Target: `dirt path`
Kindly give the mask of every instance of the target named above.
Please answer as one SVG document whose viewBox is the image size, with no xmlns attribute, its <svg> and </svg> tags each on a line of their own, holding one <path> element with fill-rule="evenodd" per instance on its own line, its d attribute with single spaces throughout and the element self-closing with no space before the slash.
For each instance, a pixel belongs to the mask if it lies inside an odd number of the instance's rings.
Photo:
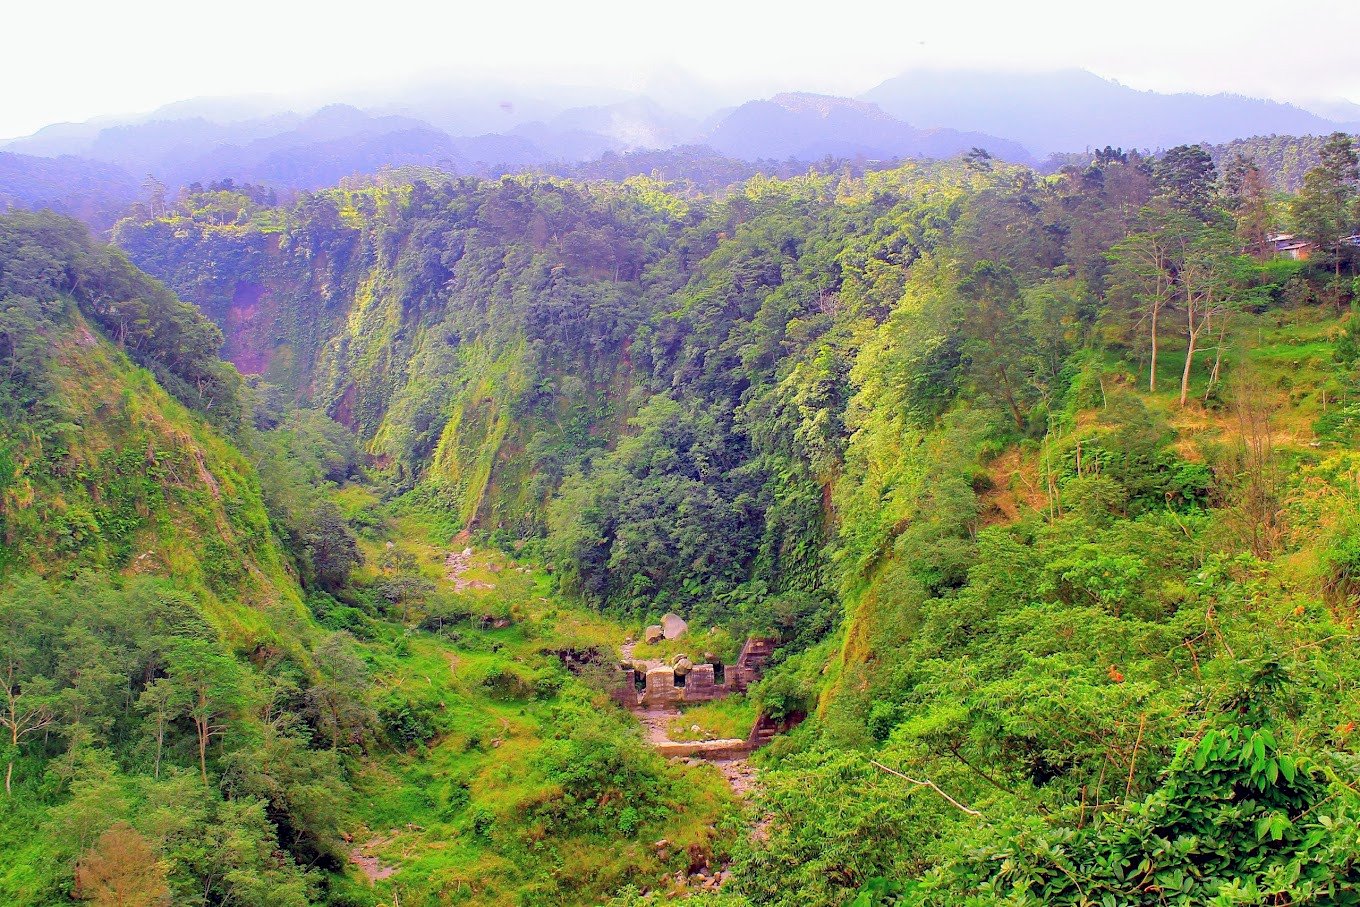
<svg viewBox="0 0 1360 907">
<path fill-rule="evenodd" d="M 645 729 L 647 742 L 653 745 L 675 742 L 669 736 L 667 729 L 669 722 L 681 714 L 678 710 L 657 708 L 639 708 L 632 711 Z"/>
<path fill-rule="evenodd" d="M 745 798 L 757 786 L 757 772 L 746 757 L 735 757 L 709 760 L 723 775 L 735 794 L 739 797 Z"/>
<path fill-rule="evenodd" d="M 397 867 L 384 864 L 379 858 L 364 852 L 387 841 L 373 841 L 366 845 L 353 848 L 350 854 L 350 860 L 371 883 L 391 877 L 397 872 Z"/>
</svg>

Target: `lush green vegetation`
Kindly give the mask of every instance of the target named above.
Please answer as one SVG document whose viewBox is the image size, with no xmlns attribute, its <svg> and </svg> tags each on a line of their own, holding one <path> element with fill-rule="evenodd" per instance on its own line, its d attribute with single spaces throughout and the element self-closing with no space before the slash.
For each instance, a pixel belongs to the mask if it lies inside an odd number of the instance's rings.
<svg viewBox="0 0 1360 907">
<path fill-rule="evenodd" d="M 217 329 L 67 220 L 21 214 L 1 221 L 5 388 L 0 615 L 4 799 L 0 807 L 0 891 L 6 904 L 46 905 L 74 898 L 109 904 L 306 904 L 598 902 L 628 882 L 654 882 L 673 862 L 727 851 L 730 794 L 715 772 L 669 765 L 641 744 L 637 726 L 607 698 L 609 672 L 562 657 L 564 652 L 606 661 L 624 629 L 558 601 L 543 572 L 480 553 L 463 564 L 464 590 L 448 579 L 435 519 L 388 506 L 360 483 L 354 436 L 327 416 L 222 384 L 226 397 L 191 396 L 192 411 L 163 391 L 154 376 L 173 368 L 233 374 L 215 359 Z M 110 299 L 146 313 L 125 333 L 91 310 Z M 223 434 L 208 421 L 215 411 L 253 413 Z M 195 339 L 175 340 L 167 319 L 183 319 L 183 338 L 206 337 L 208 360 L 198 365 Z M 145 370 L 135 365 L 139 329 L 156 338 Z M 677 849 L 659 853 L 650 843 L 665 835 Z"/>
<path fill-rule="evenodd" d="M 1257 163 L 1183 146 L 1154 159 L 1110 149 L 1048 177 L 988 159 L 746 181 L 710 197 L 650 179 L 601 184 L 531 177 L 326 190 L 281 207 L 255 187 L 219 186 L 118 226 L 118 244 L 220 324 L 247 385 L 211 384 L 213 330 L 112 252 L 73 238 L 39 280 L 4 265 L 5 311 L 40 328 L 0 332 L 15 400 L 0 464 L 11 696 L 26 698 L 24 736 L 9 745 L 17 779 L 0 830 L 19 858 L 0 886 L 18 904 L 95 891 L 118 861 L 146 867 L 132 882 L 190 903 L 665 903 L 682 862 L 731 859 L 731 880 L 696 904 L 1347 904 L 1360 897 L 1356 759 L 1357 391 L 1357 158 L 1347 138 L 1331 138 L 1293 197 L 1275 194 Z M 747 632 L 776 637 L 774 668 L 750 695 L 689 711 L 677 733 L 724 737 L 755 717 L 808 720 L 764 750 L 757 810 L 743 817 L 710 767 L 664 763 L 609 700 L 614 643 L 672 609 L 704 639 L 637 649 L 661 657 L 701 644 L 729 663 Z M 112 269 L 158 328 L 120 321 L 84 276 Z M 1315 244 L 1308 262 L 1272 258 L 1266 234 L 1287 227 Z M 4 249 L 40 247 L 64 222 L 16 220 Z M 182 800 L 202 809 L 175 825 L 159 805 Z"/>
</svg>

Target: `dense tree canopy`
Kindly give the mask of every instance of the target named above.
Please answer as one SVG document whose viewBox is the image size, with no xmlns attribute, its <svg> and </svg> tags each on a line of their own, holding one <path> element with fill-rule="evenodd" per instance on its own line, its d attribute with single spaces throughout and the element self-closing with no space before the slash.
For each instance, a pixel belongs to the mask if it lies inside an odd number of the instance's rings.
<svg viewBox="0 0 1360 907">
<path fill-rule="evenodd" d="M 731 880 L 696 904 L 1350 904 L 1360 883 L 1355 766 L 1356 446 L 1355 151 L 1336 135 L 1289 200 L 1267 187 L 1270 162 L 1187 145 L 1154 157 L 1107 147 L 1046 176 L 989 159 L 745 178 L 711 195 L 655 177 L 596 183 L 555 178 L 377 180 L 280 201 L 262 188 L 222 183 L 154 201 L 117 225 L 118 252 L 48 214 L 0 219 L 0 579 L 0 742 L 8 776 L 1 846 L 39 816 L 43 841 L 67 842 L 0 881 L 23 904 L 63 896 L 201 904 L 556 903 L 661 903 L 681 860 L 730 860 Z M 776 652 L 752 699 L 768 720 L 803 723 L 761 754 L 758 838 L 693 769 L 659 759 L 614 706 L 613 640 L 670 610 L 686 616 L 714 651 L 751 632 L 773 638 Z M 367 842 L 402 839 L 402 868 L 355 885 L 359 816 Z M 1295 231 L 1315 244 L 1308 262 L 1274 257 L 1271 234 Z"/>
</svg>

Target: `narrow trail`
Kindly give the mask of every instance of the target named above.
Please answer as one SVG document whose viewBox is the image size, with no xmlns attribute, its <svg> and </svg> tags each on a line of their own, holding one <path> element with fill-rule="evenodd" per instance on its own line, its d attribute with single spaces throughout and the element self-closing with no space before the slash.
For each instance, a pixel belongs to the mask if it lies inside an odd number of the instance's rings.
<svg viewBox="0 0 1360 907">
<path fill-rule="evenodd" d="M 679 710 L 659 708 L 640 708 L 632 710 L 646 731 L 646 741 L 654 746 L 661 744 L 677 742 L 669 737 L 667 729 L 669 722 L 681 714 Z"/>
<path fill-rule="evenodd" d="M 738 797 L 745 798 L 756 788 L 758 782 L 756 769 L 751 765 L 747 757 L 735 757 L 709 760 L 723 775 L 734 792 Z"/>
<path fill-rule="evenodd" d="M 370 852 L 377 847 L 389 843 L 389 839 L 376 839 L 364 845 L 353 847 L 350 853 L 350 860 L 371 883 L 388 878 L 395 874 L 398 868 L 384 863 Z"/>
</svg>

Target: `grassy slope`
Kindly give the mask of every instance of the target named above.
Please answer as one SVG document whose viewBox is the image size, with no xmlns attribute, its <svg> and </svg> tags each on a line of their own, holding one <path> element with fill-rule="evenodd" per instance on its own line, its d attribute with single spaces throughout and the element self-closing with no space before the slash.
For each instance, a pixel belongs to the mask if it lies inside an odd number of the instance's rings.
<svg viewBox="0 0 1360 907">
<path fill-rule="evenodd" d="M 307 624 L 297 585 L 270 530 L 254 468 L 237 448 L 162 390 L 150 375 L 97 336 L 78 314 L 55 344 L 55 392 L 67 419 L 44 439 L 21 425 L 9 454 L 16 464 L 15 476 L 3 493 L 7 572 L 34 571 L 55 579 L 90 567 L 169 576 L 200 598 L 208 615 L 227 640 L 239 649 L 302 629 Z"/>
<path fill-rule="evenodd" d="M 1317 420 L 1343 400 L 1334 354 L 1336 341 L 1351 316 L 1338 317 L 1334 309 L 1311 307 L 1237 315 L 1224 352 L 1221 381 L 1209 406 L 1205 404 L 1214 352 L 1212 339 L 1201 341 L 1189 387 L 1187 407 L 1178 403 L 1186 343 L 1169 328 L 1161 339 L 1155 393 L 1148 390 L 1148 362 L 1132 362 L 1108 351 L 1101 364 L 1107 388 L 1117 384 L 1136 393 L 1151 413 L 1164 417 L 1175 435 L 1173 446 L 1183 459 L 1202 463 L 1212 448 L 1241 443 L 1242 429 L 1233 399 L 1237 382 L 1248 381 L 1269 411 L 1273 445 L 1284 469 L 1319 462 L 1334 445 L 1317 439 Z M 903 613 L 892 592 L 897 558 L 889 557 L 861 584 L 846 595 L 848 619 L 838 653 L 823 675 L 818 712 L 825 716 L 834 699 L 846 691 L 845 681 L 861 681 L 863 666 L 876 660 L 878 651 L 891 646 L 915 625 L 917 616 Z M 1004 451 L 987 464 L 994 488 L 981 496 L 983 524 L 1008 523 L 1044 510 L 1048 503 L 1042 478 L 1042 448 L 1031 441 Z M 1284 557 L 1301 583 L 1310 584 L 1312 554 L 1306 545 L 1303 550 Z M 1078 424 L 1086 428 L 1097 421 L 1098 411 L 1079 413 Z"/>
<path fill-rule="evenodd" d="M 509 628 L 482 629 L 477 619 L 437 635 L 384 624 L 385 637 L 363 645 L 379 688 L 437 702 L 441 732 L 431 745 L 369 762 L 356 775 L 356 844 L 398 872 L 374 885 L 383 898 L 397 893 L 402 903 L 533 904 L 596 904 L 627 881 L 654 888 L 662 876 L 681 867 L 687 847 L 721 852 L 731 840 L 724 828 L 736 809 L 724 780 L 711 767 L 668 763 L 663 769 L 683 794 L 671 805 L 670 819 L 604 840 L 588 835 L 548 834 L 532 813 L 533 806 L 555 792 L 532 771 L 543 743 L 554 731 L 554 705 L 564 696 L 584 694 L 579 680 L 569 678 L 558 696 L 510 695 L 487 686 L 487 678 L 511 674 L 529 681 L 551 670 L 555 659 L 542 653 L 547 648 L 599 648 L 611 653 L 626 633 L 623 627 L 554 598 L 549 577 L 494 552 L 476 551 L 463 578 L 492 588 L 473 587 L 459 594 L 472 614 L 513 617 Z M 384 528 L 362 539 L 370 576 L 388 542 L 416 556 L 421 573 L 446 593 L 453 585 L 445 576 L 445 546 L 438 543 L 441 526 L 423 515 L 406 513 L 385 519 Z M 351 486 L 337 492 L 342 510 L 372 508 L 377 501 L 363 487 Z M 673 844 L 664 862 L 653 845 L 662 837 Z"/>
<path fill-rule="evenodd" d="M 550 729 L 554 698 L 496 694 L 483 683 L 488 676 L 508 673 L 530 681 L 551 667 L 543 648 L 597 646 L 609 651 L 625 636 L 622 627 L 554 600 L 548 577 L 498 555 L 477 554 L 464 578 L 489 586 L 463 592 L 478 613 L 514 616 L 513 626 L 498 631 L 462 626 L 457 641 L 385 622 L 361 648 L 381 693 L 408 689 L 439 702 L 441 733 L 430 747 L 369 759 L 354 771 L 355 840 L 400 871 L 377 886 L 376 896 L 400 894 L 402 903 L 597 903 L 626 880 L 654 885 L 671 867 L 660 860 L 652 842 L 664 836 L 676 844 L 669 859 L 681 862 L 685 846 L 724 847 L 714 829 L 733 807 L 723 780 L 708 767 L 665 766 L 683 794 L 665 827 L 642 827 L 624 841 L 569 836 L 547 844 L 526 811 L 544 792 L 529 768 Z M 228 648 L 243 654 L 264 643 L 286 647 L 305 658 L 306 641 L 319 633 L 269 528 L 254 469 L 239 450 L 169 396 L 78 318 L 57 344 L 55 375 L 70 421 L 58 451 L 25 434 L 8 449 L 20 472 L 3 492 L 8 574 L 31 570 L 57 579 L 91 567 L 170 576 L 196 596 Z M 429 518 L 408 514 L 392 518 L 362 540 L 368 564 L 357 579 L 371 580 L 388 541 L 415 554 L 423 576 L 448 589 L 438 528 Z M 44 836 L 31 833 L 45 818 L 10 809 L 0 827 L 0 845 L 9 856 L 0 875 L 0 891 L 44 890 L 50 872 Z M 353 485 L 337 493 L 337 502 L 346 513 L 382 511 L 371 491 Z M 491 814 L 489 834 L 473 830 L 468 817 Z"/>
</svg>

